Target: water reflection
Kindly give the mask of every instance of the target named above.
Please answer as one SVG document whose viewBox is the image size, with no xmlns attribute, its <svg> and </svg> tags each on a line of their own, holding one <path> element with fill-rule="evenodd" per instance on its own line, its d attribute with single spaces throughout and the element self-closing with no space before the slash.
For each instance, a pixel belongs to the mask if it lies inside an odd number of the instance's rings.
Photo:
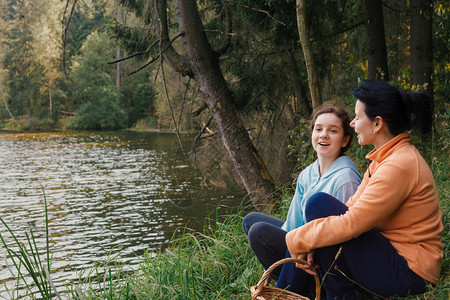
<svg viewBox="0 0 450 300">
<path fill-rule="evenodd" d="M 159 133 L 142 133 L 125 132 L 121 133 L 52 133 L 0 134 L 0 215 L 16 234 L 33 227 L 39 246 L 44 251 L 44 191 L 47 199 L 53 261 L 52 276 L 57 286 L 63 286 L 67 281 L 76 279 L 80 270 L 91 268 L 94 263 L 104 261 L 112 251 L 119 254 L 118 260 L 135 267 L 144 250 L 164 248 L 176 229 L 185 225 L 201 231 L 205 219 L 213 213 L 220 202 L 223 215 L 234 208 L 242 201 L 243 190 L 234 190 L 201 189 L 200 185 L 201 179 L 199 173 L 189 165 L 182 155 L 177 155 L 179 147 L 174 135 Z M 0 284 L 12 282 L 11 271 L 5 267 L 5 249 L 0 247 L 0 256 L 2 267 L 0 271 Z M 183 142 L 189 143 L 187 136 Z M 1 226 L 1 233 L 6 233 Z"/>
</svg>

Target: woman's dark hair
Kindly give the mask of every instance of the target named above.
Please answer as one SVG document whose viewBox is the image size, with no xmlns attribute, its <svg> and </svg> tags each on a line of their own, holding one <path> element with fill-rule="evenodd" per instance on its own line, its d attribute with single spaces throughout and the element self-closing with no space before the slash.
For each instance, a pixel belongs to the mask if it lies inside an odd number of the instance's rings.
<svg viewBox="0 0 450 300">
<path fill-rule="evenodd" d="M 429 132 L 432 126 L 432 105 L 431 100 L 425 93 L 406 93 L 401 91 L 387 82 L 383 81 L 375 81 L 365 80 L 352 92 L 352 96 L 365 104 L 365 113 L 372 121 L 378 116 L 382 117 L 387 126 L 390 134 L 397 135 L 407 130 L 418 128 L 423 133 Z"/>
<path fill-rule="evenodd" d="M 325 103 L 314 110 L 311 119 L 310 130 L 313 131 L 315 123 L 318 117 L 323 114 L 330 113 L 334 114 L 341 120 L 344 133 L 344 137 L 349 136 L 349 140 L 345 147 L 341 147 L 339 155 L 340 156 L 344 155 L 345 151 L 349 149 L 353 138 L 354 130 L 350 126 L 350 117 L 344 109 L 330 105 L 330 104 Z"/>
</svg>

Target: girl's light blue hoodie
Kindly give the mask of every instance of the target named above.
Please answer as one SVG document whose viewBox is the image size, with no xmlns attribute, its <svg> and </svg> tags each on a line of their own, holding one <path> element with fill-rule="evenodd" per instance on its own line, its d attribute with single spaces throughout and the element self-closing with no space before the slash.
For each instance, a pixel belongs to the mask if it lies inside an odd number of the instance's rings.
<svg viewBox="0 0 450 300">
<path fill-rule="evenodd" d="M 287 232 L 305 224 L 306 220 L 304 216 L 304 211 L 307 199 L 317 192 L 324 192 L 333 196 L 344 203 L 355 193 L 361 182 L 360 175 L 353 161 L 347 156 L 341 156 L 335 160 L 321 178 L 319 171 L 319 162 L 317 160 L 302 171 L 298 177 L 294 196 L 289 209 L 286 220 L 282 227 Z"/>
</svg>

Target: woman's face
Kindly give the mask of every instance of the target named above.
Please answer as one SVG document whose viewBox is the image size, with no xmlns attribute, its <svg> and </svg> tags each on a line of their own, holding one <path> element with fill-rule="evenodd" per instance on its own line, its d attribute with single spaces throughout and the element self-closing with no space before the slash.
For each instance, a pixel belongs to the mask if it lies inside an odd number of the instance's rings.
<svg viewBox="0 0 450 300">
<path fill-rule="evenodd" d="M 365 110 L 365 104 L 358 100 L 355 106 L 355 118 L 351 121 L 350 126 L 354 128 L 357 135 L 359 145 L 363 145 L 374 144 L 376 136 L 375 131 L 375 121 L 370 120 L 370 118 L 366 115 Z"/>
<path fill-rule="evenodd" d="M 317 154 L 319 158 L 324 157 L 328 157 L 336 159 L 338 157 L 342 147 L 345 147 L 349 140 L 349 136 L 344 137 L 344 131 L 341 119 L 332 113 L 326 113 L 318 116 L 315 122 L 312 133 L 312 143 L 313 147 Z"/>
</svg>

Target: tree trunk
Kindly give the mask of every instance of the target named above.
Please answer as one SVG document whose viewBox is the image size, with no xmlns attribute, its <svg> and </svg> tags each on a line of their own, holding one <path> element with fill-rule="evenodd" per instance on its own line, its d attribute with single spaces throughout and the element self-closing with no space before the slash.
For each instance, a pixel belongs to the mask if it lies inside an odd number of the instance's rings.
<svg viewBox="0 0 450 300">
<path fill-rule="evenodd" d="M 239 175 L 256 209 L 264 210 L 270 202 L 275 184 L 253 144 L 243 123 L 239 116 L 234 103 L 232 94 L 227 85 L 220 68 L 218 55 L 212 48 L 207 39 L 197 8 L 195 1 L 174 0 L 175 10 L 187 55 L 187 60 L 194 78 L 197 82 L 200 90 L 221 135 L 222 140 Z"/>
<path fill-rule="evenodd" d="M 410 54 L 411 81 L 411 85 L 418 85 L 422 86 L 426 85 L 426 91 L 429 95 L 433 95 L 433 85 L 432 81 L 433 65 L 432 40 L 432 13 L 431 9 L 432 5 L 430 0 L 411 0 L 410 3 Z"/>
<path fill-rule="evenodd" d="M 32 119 L 31 104 L 30 96 L 26 96 L 26 101 L 27 111 L 28 123 L 27 127 L 31 126 Z"/>
<path fill-rule="evenodd" d="M 119 91 L 120 88 L 120 62 L 117 62 L 116 65 L 116 86 Z M 117 7 L 116 15 L 117 21 L 120 24 L 124 23 L 123 22 L 122 13 L 119 7 Z M 116 52 L 116 60 L 119 60 L 121 57 L 121 51 L 119 47 L 117 47 Z"/>
<path fill-rule="evenodd" d="M 382 5 L 381 0 L 364 0 L 364 8 L 367 44 L 368 73 L 368 78 L 372 80 L 389 80 L 386 45 L 385 38 L 384 22 Z"/>
<path fill-rule="evenodd" d="M 311 115 L 312 109 L 306 94 L 304 86 L 300 78 L 300 72 L 298 71 L 297 64 L 294 53 L 292 51 L 288 51 L 288 56 L 287 71 L 292 83 L 297 101 L 298 105 L 298 109 L 296 109 L 296 113 L 300 112 L 301 115 L 308 119 Z"/>
<path fill-rule="evenodd" d="M 296 8 L 297 22 L 300 41 L 302 48 L 307 70 L 309 86 L 311 97 L 312 104 L 313 108 L 317 107 L 322 103 L 320 89 L 316 67 L 313 56 L 312 45 L 310 41 L 307 24 L 306 15 L 306 0 L 296 0 Z"/>
<path fill-rule="evenodd" d="M 3 100 L 5 107 L 7 111 L 14 123 L 18 125 L 21 129 L 25 129 L 23 125 L 17 121 L 9 109 L 6 98 L 4 97 L 3 92 L 0 85 L 0 97 L 4 99 Z"/>
<path fill-rule="evenodd" d="M 53 106 L 52 95 L 50 87 L 49 90 L 49 111 L 50 119 L 53 120 Z"/>
</svg>

